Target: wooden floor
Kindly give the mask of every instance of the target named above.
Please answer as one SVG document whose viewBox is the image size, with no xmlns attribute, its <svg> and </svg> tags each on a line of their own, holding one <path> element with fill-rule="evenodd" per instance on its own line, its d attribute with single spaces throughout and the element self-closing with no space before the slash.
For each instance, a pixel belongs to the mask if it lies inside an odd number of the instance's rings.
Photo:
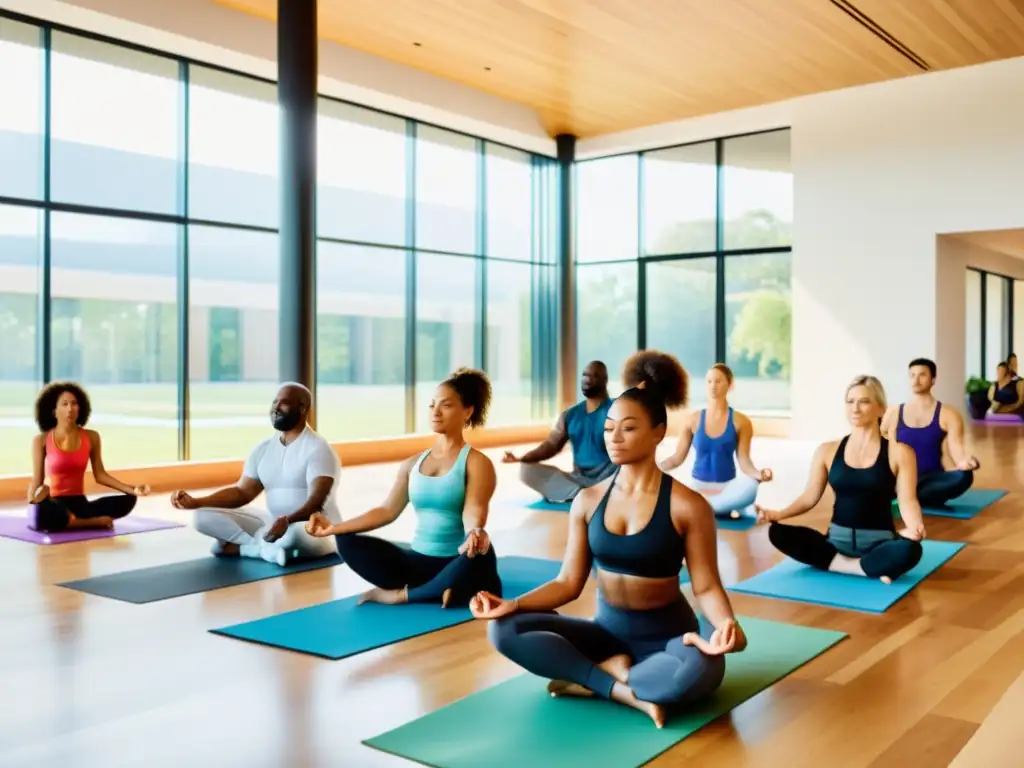
<svg viewBox="0 0 1024 768">
<path fill-rule="evenodd" d="M 57 582 L 204 556 L 209 542 L 188 528 L 47 548 L 0 538 L 0 705 L 0 766 L 91 766 L 286 768 L 413 765 L 360 745 L 361 741 L 519 673 L 489 648 L 481 623 L 470 623 L 334 663 L 217 636 L 206 630 L 352 595 L 365 585 L 344 566 L 145 605 L 131 605 L 52 586 Z M 1024 698 L 1019 678 L 1024 672 L 1024 466 L 1020 449 L 1024 428 L 975 427 L 972 440 L 983 466 L 975 486 L 1009 489 L 1012 493 L 971 521 L 928 518 L 929 537 L 969 542 L 967 548 L 882 617 L 732 594 L 735 609 L 742 614 L 845 632 L 849 639 L 649 764 L 670 767 L 694 758 L 700 766 L 945 767 L 958 757 L 957 767 L 1024 765 L 1012 706 Z M 498 553 L 560 558 L 565 541 L 565 514 L 495 506 L 489 526 Z M 812 445 L 769 439 L 754 442 L 755 461 L 775 469 L 776 481 L 761 489 L 766 504 L 784 504 L 802 488 Z M 778 559 L 762 529 L 720 533 L 720 561 L 727 586 L 767 568 Z M 384 497 L 394 466 L 345 469 L 342 508 L 348 516 Z M 498 499 L 530 498 L 516 482 L 515 467 L 500 466 Z M 145 500 L 137 514 L 176 516 L 164 497 Z M 391 538 L 408 538 L 414 520 L 409 512 L 386 532 Z M 593 583 L 568 612 L 587 616 L 593 605 Z M 806 520 L 824 527 L 830 498 Z"/>
</svg>

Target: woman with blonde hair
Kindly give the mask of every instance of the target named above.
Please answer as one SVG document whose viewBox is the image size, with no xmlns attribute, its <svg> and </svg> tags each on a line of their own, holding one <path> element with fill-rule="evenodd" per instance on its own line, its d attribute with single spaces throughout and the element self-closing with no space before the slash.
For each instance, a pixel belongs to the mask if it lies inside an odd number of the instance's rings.
<svg viewBox="0 0 1024 768">
<path fill-rule="evenodd" d="M 759 485 L 772 479 L 772 471 L 766 468 L 758 469 L 751 460 L 750 447 L 754 430 L 750 418 L 730 406 L 727 398 L 734 381 L 732 370 L 724 363 L 716 363 L 706 374 L 707 407 L 687 415 L 680 432 L 675 452 L 659 465 L 663 472 L 670 472 L 683 464 L 692 445 L 696 455 L 692 473 L 692 481 L 686 484 L 707 498 L 716 516 L 727 515 L 738 518 L 745 512 L 752 516 Z"/>
<path fill-rule="evenodd" d="M 815 452 L 806 489 L 796 500 L 780 512 L 758 508 L 759 520 L 770 522 L 769 539 L 778 550 L 795 560 L 821 570 L 877 578 L 887 584 L 912 569 L 921 560 L 925 531 L 921 507 L 916 495 L 917 471 L 915 454 L 908 446 L 885 439 L 880 433 L 880 422 L 886 408 L 886 396 L 882 384 L 874 376 L 858 376 L 846 389 L 846 412 L 852 431 L 841 440 L 824 442 Z M 832 520 L 827 535 L 805 526 L 782 525 L 780 521 L 806 513 L 820 501 L 827 485 L 832 487 L 835 497 Z M 890 502 L 897 497 L 906 528 L 896 533 Z"/>
</svg>

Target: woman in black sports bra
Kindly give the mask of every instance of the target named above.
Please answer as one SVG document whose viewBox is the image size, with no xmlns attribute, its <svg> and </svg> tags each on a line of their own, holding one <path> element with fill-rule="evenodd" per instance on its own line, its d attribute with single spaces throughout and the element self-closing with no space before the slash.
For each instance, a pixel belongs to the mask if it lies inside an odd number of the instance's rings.
<svg viewBox="0 0 1024 768">
<path fill-rule="evenodd" d="M 569 514 L 569 535 L 562 568 L 558 578 L 512 601 L 485 592 L 480 592 L 470 601 L 470 610 L 477 619 L 491 619 L 487 632 L 496 650 L 534 674 L 552 680 L 547 689 L 554 695 L 596 696 L 644 711 L 662 728 L 668 707 L 693 703 L 710 695 L 721 685 L 725 670 L 724 654 L 742 651 L 746 643 L 720 579 L 717 565 L 716 528 L 709 502 L 659 470 L 654 454 L 667 429 L 667 408 L 686 404 L 687 374 L 675 357 L 650 351 L 636 353 L 627 363 L 622 377 L 629 388 L 612 405 L 605 424 L 605 442 L 611 459 L 619 468 L 612 478 L 579 492 Z M 581 596 L 593 563 L 597 566 L 598 608 L 593 620 L 558 615 L 556 610 Z M 680 590 L 679 576 L 686 559 L 695 600 L 714 630 L 706 640 L 701 635 L 697 617 Z"/>
<path fill-rule="evenodd" d="M 880 420 L 886 408 L 886 396 L 881 383 L 873 376 L 859 376 L 848 386 L 846 396 L 847 416 L 852 428 L 851 433 L 841 440 L 822 443 L 814 453 L 807 489 L 791 504 L 780 512 L 758 508 L 758 519 L 771 523 L 769 539 L 776 548 L 793 559 L 818 569 L 879 579 L 887 584 L 912 569 L 921 560 L 925 531 L 921 507 L 917 497 L 917 466 L 914 451 L 904 444 L 888 441 L 880 434 Z M 835 495 L 833 516 L 827 535 L 805 526 L 781 525 L 779 521 L 809 512 L 820 500 L 827 485 L 831 485 Z M 906 528 L 897 534 L 890 503 L 896 497 Z"/>
</svg>

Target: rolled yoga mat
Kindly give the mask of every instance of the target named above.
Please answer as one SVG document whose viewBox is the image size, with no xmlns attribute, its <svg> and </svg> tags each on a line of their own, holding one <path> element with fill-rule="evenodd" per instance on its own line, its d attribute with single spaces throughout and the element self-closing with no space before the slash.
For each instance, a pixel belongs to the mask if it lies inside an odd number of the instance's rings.
<svg viewBox="0 0 1024 768">
<path fill-rule="evenodd" d="M 216 634 L 335 660 L 343 658 L 473 620 L 468 608 L 443 608 L 438 604 L 413 603 L 393 606 L 370 603 L 357 606 L 358 595 L 249 622 L 211 630 Z M 509 598 L 523 594 L 556 577 L 562 564 L 558 561 L 511 556 L 499 557 L 499 573 L 502 579 L 504 597 Z"/>
<path fill-rule="evenodd" d="M 730 587 L 731 591 L 761 596 L 879 614 L 884 612 L 965 547 L 964 543 L 925 540 L 923 544 L 923 557 L 916 567 L 888 585 L 872 578 L 821 571 L 788 559 L 753 577 Z"/>
<path fill-rule="evenodd" d="M 208 556 L 200 559 L 168 564 L 62 583 L 59 586 L 95 595 L 137 604 L 148 603 L 298 573 L 339 565 L 343 562 L 339 555 L 334 554 L 325 557 L 296 561 L 284 567 L 253 558 Z"/>
<path fill-rule="evenodd" d="M 0 537 L 8 538 L 41 545 L 51 545 L 107 538 L 184 527 L 182 523 L 131 515 L 114 521 L 114 529 L 82 529 L 52 533 L 39 532 L 28 528 L 28 518 L 24 516 L 2 515 L 0 519 Z"/>
<path fill-rule="evenodd" d="M 948 502 L 947 507 L 922 507 L 924 514 L 962 519 L 971 519 L 983 510 L 1000 499 L 1008 493 L 1006 490 L 970 489 L 959 497 Z M 894 499 L 892 506 L 894 514 L 899 514 L 898 504 Z"/>
<path fill-rule="evenodd" d="M 672 716 L 663 729 L 657 729 L 648 716 L 619 704 L 593 698 L 552 697 L 546 690 L 547 681 L 527 673 L 472 695 L 407 724 L 364 741 L 367 746 L 429 766 L 456 768 L 535 766 L 539 768 L 623 768 L 641 766 L 821 654 L 845 638 L 847 634 L 751 618 L 739 618 L 749 642 L 746 651 L 727 656 L 725 681 L 715 695 Z"/>
</svg>

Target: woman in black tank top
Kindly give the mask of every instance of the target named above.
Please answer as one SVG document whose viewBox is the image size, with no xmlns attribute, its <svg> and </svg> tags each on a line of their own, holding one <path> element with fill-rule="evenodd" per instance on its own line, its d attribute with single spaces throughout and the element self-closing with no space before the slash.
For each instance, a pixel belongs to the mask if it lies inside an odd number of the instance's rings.
<svg viewBox="0 0 1024 768">
<path fill-rule="evenodd" d="M 673 711 L 705 700 L 719 688 L 725 675 L 727 654 L 744 651 L 747 642 L 722 584 L 717 565 L 716 527 L 708 501 L 659 470 L 655 454 L 667 427 L 667 407 L 686 405 L 687 374 L 676 358 L 645 349 L 626 363 L 624 382 L 628 387 L 610 408 L 603 435 L 612 461 L 620 468 L 613 478 L 579 492 L 569 513 L 567 546 L 561 571 L 557 578 L 511 601 L 482 591 L 470 601 L 471 614 L 488 622 L 488 636 L 497 651 L 532 674 L 551 680 L 547 688 L 552 695 L 596 697 L 641 710 L 660 728 Z M 557 610 L 580 597 L 594 565 L 598 589 L 597 610 L 593 620 L 561 615 Z M 704 628 L 678 585 L 685 558 L 696 604 L 709 627 Z"/>
<path fill-rule="evenodd" d="M 814 453 L 808 485 L 802 495 L 780 512 L 758 508 L 758 519 L 771 523 L 769 538 L 774 546 L 792 559 L 821 570 L 876 578 L 888 583 L 915 567 L 921 558 L 925 532 L 922 511 L 916 495 L 917 471 L 915 454 L 908 446 L 886 440 L 880 434 L 880 421 L 887 405 L 883 387 L 876 377 L 860 376 L 848 386 L 846 396 L 847 416 L 852 428 L 851 433 L 841 440 L 822 443 Z M 827 484 L 832 487 L 836 498 L 828 535 L 807 527 L 782 525 L 779 521 L 808 512 L 820 501 Z M 890 503 L 896 497 L 906 528 L 897 533 Z"/>
<path fill-rule="evenodd" d="M 994 413 L 1024 414 L 1024 380 L 1014 377 L 1008 363 L 1004 362 L 997 365 L 997 377 L 995 382 L 991 385 L 988 396 L 991 403 L 990 409 Z"/>
</svg>

